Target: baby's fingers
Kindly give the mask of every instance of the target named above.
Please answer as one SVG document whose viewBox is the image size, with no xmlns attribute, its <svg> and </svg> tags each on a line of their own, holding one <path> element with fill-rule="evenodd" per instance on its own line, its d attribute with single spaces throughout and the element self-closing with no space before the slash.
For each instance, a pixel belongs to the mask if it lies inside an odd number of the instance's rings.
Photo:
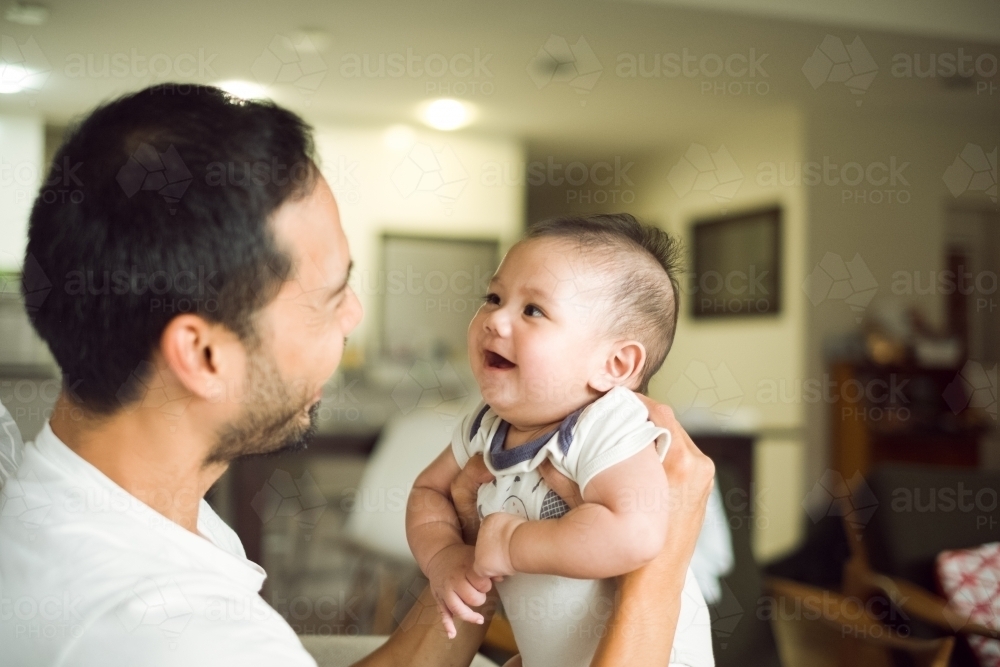
<svg viewBox="0 0 1000 667">
<path fill-rule="evenodd" d="M 480 614 L 472 610 L 462 599 L 458 594 L 453 591 L 446 594 L 445 599 L 448 607 L 453 615 L 467 622 L 482 625 L 484 622 L 484 617 Z"/>
<path fill-rule="evenodd" d="M 452 614 L 445 603 L 439 600 L 437 603 L 442 619 L 443 624 L 449 639 L 453 639 L 457 634 Z"/>
</svg>

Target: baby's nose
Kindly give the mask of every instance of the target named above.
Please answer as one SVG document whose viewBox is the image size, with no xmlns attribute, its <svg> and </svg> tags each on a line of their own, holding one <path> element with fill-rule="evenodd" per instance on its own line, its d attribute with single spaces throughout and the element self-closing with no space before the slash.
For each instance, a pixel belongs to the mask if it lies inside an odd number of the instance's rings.
<svg viewBox="0 0 1000 667">
<path fill-rule="evenodd" d="M 501 307 L 491 313 L 486 319 L 484 323 L 485 329 L 489 332 L 502 337 L 510 336 L 511 326 L 509 318 Z"/>
</svg>

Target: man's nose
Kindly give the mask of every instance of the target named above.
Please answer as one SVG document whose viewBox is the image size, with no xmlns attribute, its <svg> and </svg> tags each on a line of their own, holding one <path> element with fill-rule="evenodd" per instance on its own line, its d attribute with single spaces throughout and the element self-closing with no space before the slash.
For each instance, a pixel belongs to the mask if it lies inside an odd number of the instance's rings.
<svg viewBox="0 0 1000 667">
<path fill-rule="evenodd" d="M 349 313 L 344 333 L 346 335 L 355 329 L 362 320 L 364 313 L 362 304 L 356 294 L 351 287 L 347 287 L 347 297 L 350 301 L 349 306 Z"/>
</svg>

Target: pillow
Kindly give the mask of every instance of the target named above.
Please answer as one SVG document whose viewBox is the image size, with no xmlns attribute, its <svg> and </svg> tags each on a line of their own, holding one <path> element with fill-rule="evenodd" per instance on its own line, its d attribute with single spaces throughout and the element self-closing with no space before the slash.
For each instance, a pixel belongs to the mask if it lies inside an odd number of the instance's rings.
<svg viewBox="0 0 1000 667">
<path fill-rule="evenodd" d="M 418 409 L 405 416 L 396 416 L 386 425 L 369 459 L 351 504 L 349 517 L 344 528 L 346 536 L 360 545 L 404 562 L 414 562 L 407 541 L 405 527 L 406 502 L 414 481 L 421 471 L 448 447 L 457 419 L 431 410 Z"/>
<path fill-rule="evenodd" d="M 952 608 L 965 618 L 996 630 L 1000 630 L 1000 541 L 969 549 L 943 551 L 938 555 L 936 565 L 938 580 L 945 597 Z M 1000 667 L 1000 641 L 969 634 L 967 638 L 982 667 Z"/>
</svg>

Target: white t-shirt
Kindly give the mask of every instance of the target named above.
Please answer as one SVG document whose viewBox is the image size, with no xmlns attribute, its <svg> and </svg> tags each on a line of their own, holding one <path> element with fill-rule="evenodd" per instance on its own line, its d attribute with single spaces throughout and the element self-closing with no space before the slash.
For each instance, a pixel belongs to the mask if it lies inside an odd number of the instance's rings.
<svg viewBox="0 0 1000 667">
<path fill-rule="evenodd" d="M 597 474 L 635 455 L 654 441 L 661 461 L 670 445 L 670 432 L 651 423 L 644 405 L 631 391 L 619 386 L 588 406 L 566 418 L 556 431 L 509 450 L 502 449 L 509 425 L 484 403 L 456 426 L 451 449 L 462 468 L 474 454 L 483 453 L 486 465 L 496 478 L 493 483 L 480 486 L 477 506 L 481 517 L 503 510 L 530 520 L 557 518 L 568 511 L 568 507 L 546 484 L 536 468 L 549 458 L 557 470 L 584 488 Z M 524 667 L 588 667 L 613 610 L 615 589 L 613 580 L 583 580 L 551 575 L 518 573 L 496 585 L 516 639 Z M 679 619 L 669 664 L 708 667 L 714 666 L 708 610 L 691 568 L 687 570 Z"/>
<path fill-rule="evenodd" d="M 34 443 L 25 444 L 21 460 L 0 490 L 0 661 L 5 667 L 91 665 L 114 667 L 157 666 L 281 665 L 285 667 L 316 666 L 289 625 L 258 595 L 266 575 L 261 567 L 247 559 L 238 538 L 203 499 L 199 509 L 198 536 L 164 517 L 128 493 L 62 443 L 46 424 Z"/>
</svg>

